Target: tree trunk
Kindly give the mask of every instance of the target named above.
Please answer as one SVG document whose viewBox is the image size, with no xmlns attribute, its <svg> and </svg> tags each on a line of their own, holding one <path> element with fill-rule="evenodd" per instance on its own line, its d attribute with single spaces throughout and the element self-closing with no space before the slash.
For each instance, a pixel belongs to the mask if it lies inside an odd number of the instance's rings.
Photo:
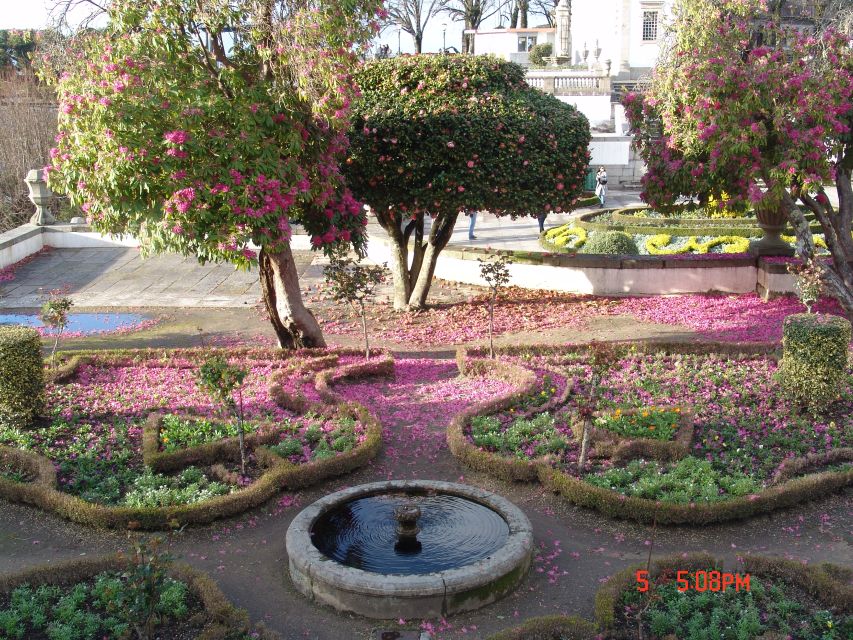
<svg viewBox="0 0 853 640">
<path fill-rule="evenodd" d="M 510 22 L 510 29 L 514 29 L 517 28 L 519 15 L 519 10 L 517 4 L 513 9 L 511 13 Z"/>
<path fill-rule="evenodd" d="M 415 54 L 422 54 L 422 44 L 423 34 L 419 33 L 413 36 L 414 43 L 415 47 Z"/>
<path fill-rule="evenodd" d="M 262 247 L 259 257 L 260 280 L 265 304 L 280 346 L 284 349 L 291 349 L 326 346 L 320 327 L 315 317 L 303 304 L 296 267 L 289 244 L 285 244 L 280 251 L 273 253 Z"/>
<path fill-rule="evenodd" d="M 519 0 L 518 4 L 519 14 L 518 27 L 525 30 L 528 26 L 528 8 L 529 0 Z"/>
<path fill-rule="evenodd" d="M 493 336 L 493 311 L 495 299 L 496 295 L 493 295 L 490 301 L 489 310 L 489 350 L 490 358 L 494 359 Z"/>
<path fill-rule="evenodd" d="M 586 464 L 588 454 L 590 435 L 592 426 L 591 422 L 591 418 L 584 418 L 582 438 L 581 441 L 581 449 L 578 461 L 579 472 L 582 472 Z"/>
<path fill-rule="evenodd" d="M 360 312 L 362 324 L 363 334 L 365 345 L 366 360 L 369 360 L 370 358 L 369 340 L 366 322 L 366 314 L 364 305 L 363 300 L 360 304 Z"/>
<path fill-rule="evenodd" d="M 406 310 L 411 291 L 408 269 L 408 247 L 399 243 L 392 236 L 391 251 L 391 262 L 390 266 L 394 289 L 394 298 L 393 305 L 395 310 Z"/>
<path fill-rule="evenodd" d="M 417 275 L 417 279 L 412 287 L 409 303 L 409 308 L 416 309 L 424 308 L 439 254 L 448 243 L 457 219 L 458 213 L 450 215 L 442 213 L 436 216 L 431 229 L 429 240 L 424 249 L 423 262 Z"/>
</svg>

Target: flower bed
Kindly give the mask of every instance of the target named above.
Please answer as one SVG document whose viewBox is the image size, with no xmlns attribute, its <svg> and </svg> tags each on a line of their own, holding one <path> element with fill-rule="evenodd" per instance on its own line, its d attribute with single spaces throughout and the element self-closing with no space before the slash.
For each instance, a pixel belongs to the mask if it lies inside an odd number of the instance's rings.
<svg viewBox="0 0 853 640">
<path fill-rule="evenodd" d="M 641 637 L 676 637 L 682 640 L 698 640 L 712 637 L 727 638 L 796 638 L 806 640 L 838 640 L 849 638 L 853 632 L 853 588 L 849 587 L 850 570 L 830 565 L 810 567 L 797 562 L 775 558 L 745 557 L 741 568 L 731 572 L 750 575 L 748 593 L 731 587 L 727 589 L 678 591 L 678 570 L 692 577 L 696 571 L 720 571 L 722 563 L 705 554 L 668 556 L 653 562 L 649 572 L 650 590 L 641 594 L 637 589 L 636 571 L 646 567 L 639 564 L 611 577 L 596 595 L 596 617 L 600 627 L 608 636 L 629 639 Z M 637 636 L 641 626 L 644 635 Z M 712 629 L 718 636 L 708 635 Z"/>
<path fill-rule="evenodd" d="M 600 384 L 597 395 L 605 414 L 647 412 L 664 402 L 693 407 L 692 412 L 679 412 L 681 424 L 672 440 L 608 437 L 601 428 L 594 428 L 589 462 L 581 472 L 578 468 L 578 413 L 590 391 L 592 376 L 583 348 L 539 349 L 540 355 L 524 357 L 504 355 L 492 367 L 528 367 L 549 367 L 571 381 L 563 404 L 521 421 L 508 410 L 516 397 L 456 417 L 447 431 L 452 451 L 469 466 L 515 480 L 537 479 L 572 501 L 616 515 L 647 521 L 672 522 L 704 522 L 744 517 L 815 497 L 853 482 L 853 369 L 838 400 L 821 419 L 800 412 L 779 394 L 772 379 L 778 363 L 774 354 L 731 355 L 678 353 L 672 346 L 655 353 L 652 345 L 646 353 L 625 353 Z M 627 423 L 629 436 L 643 427 Z"/>
<path fill-rule="evenodd" d="M 354 404 L 304 405 L 304 415 L 277 403 L 279 384 L 268 387 L 268 379 L 313 378 L 316 368 L 348 361 L 341 374 L 343 378 L 374 374 L 376 361 L 359 365 L 353 352 L 303 354 L 285 360 L 279 352 L 235 352 L 231 354 L 251 370 L 243 390 L 248 454 L 247 474 L 238 473 L 239 447 L 233 426 L 216 418 L 217 410 L 196 387 L 192 371 L 202 352 L 116 352 L 78 357 L 55 374 L 46 391 L 52 419 L 28 431 L 0 425 L 0 452 L 20 466 L 50 467 L 51 473 L 38 471 L 33 482 L 22 482 L 8 474 L 0 474 L 0 492 L 8 498 L 38 504 L 73 519 L 97 525 L 161 528 L 174 523 L 203 522 L 242 511 L 263 502 L 284 486 L 303 486 L 326 476 L 346 472 L 375 455 L 382 441 L 379 424 L 364 408 Z"/>
<path fill-rule="evenodd" d="M 116 556 L 106 557 L 55 563 L 0 577 L 0 635 L 8 639 L 35 638 L 84 638 L 93 637 L 116 638 L 130 636 L 125 607 L 139 606 L 139 602 L 127 602 L 130 595 L 121 574 L 127 569 L 127 560 Z M 175 565 L 169 568 L 156 607 L 157 623 L 156 638 L 195 638 L 199 640 L 213 640 L 227 637 L 236 640 L 276 640 L 280 636 L 264 629 L 253 629 L 249 623 L 247 612 L 234 607 L 211 579 L 202 573 L 185 565 Z"/>
</svg>

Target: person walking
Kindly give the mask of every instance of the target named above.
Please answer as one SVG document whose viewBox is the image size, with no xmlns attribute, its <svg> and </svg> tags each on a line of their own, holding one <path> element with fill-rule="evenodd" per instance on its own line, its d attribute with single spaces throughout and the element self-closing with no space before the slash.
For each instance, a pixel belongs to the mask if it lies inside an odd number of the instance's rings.
<svg viewBox="0 0 853 640">
<path fill-rule="evenodd" d="M 539 230 L 540 234 L 544 232 L 544 224 L 548 214 L 545 212 L 546 213 L 541 213 L 537 215 L 538 224 L 539 226 Z"/>
<path fill-rule="evenodd" d="M 600 201 L 600 208 L 603 208 L 605 205 L 607 189 L 607 174 L 605 168 L 600 166 L 596 175 L 596 186 L 595 193 L 598 197 Z"/>
<path fill-rule="evenodd" d="M 475 237 L 474 232 L 477 216 L 477 211 L 467 212 L 466 215 L 468 215 L 470 219 L 469 224 L 469 229 L 468 236 L 469 240 L 476 240 L 476 235 Z"/>
</svg>

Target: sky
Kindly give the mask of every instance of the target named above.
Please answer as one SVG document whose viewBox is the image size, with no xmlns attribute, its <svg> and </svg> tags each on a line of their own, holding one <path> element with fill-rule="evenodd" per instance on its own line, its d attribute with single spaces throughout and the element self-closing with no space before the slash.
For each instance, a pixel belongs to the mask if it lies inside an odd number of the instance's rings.
<svg viewBox="0 0 853 640">
<path fill-rule="evenodd" d="M 0 29 L 39 29 L 48 26 L 50 9 L 54 4 L 53 0 L 0 0 Z M 448 16 L 440 14 L 429 21 L 426 28 L 423 48 L 424 52 L 436 52 L 442 47 L 443 37 L 443 24 L 446 24 L 446 42 L 448 47 L 453 46 L 460 49 L 463 26 L 461 22 L 452 22 Z M 393 52 L 397 52 L 398 44 L 397 31 L 395 27 L 389 27 L 383 32 L 378 40 L 378 44 L 388 44 Z M 400 49 L 406 54 L 414 51 L 413 40 L 408 34 L 400 33 Z M 541 16 L 529 15 L 529 24 L 534 27 L 545 22 Z M 498 24 L 498 17 L 494 16 L 483 25 L 490 28 Z"/>
</svg>

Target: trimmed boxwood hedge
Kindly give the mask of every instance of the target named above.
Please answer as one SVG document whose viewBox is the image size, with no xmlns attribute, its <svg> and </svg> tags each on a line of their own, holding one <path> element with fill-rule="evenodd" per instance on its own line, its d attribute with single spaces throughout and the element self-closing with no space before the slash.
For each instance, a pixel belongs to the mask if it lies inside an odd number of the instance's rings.
<svg viewBox="0 0 853 640">
<path fill-rule="evenodd" d="M 760 577 L 769 577 L 784 581 L 805 591 L 821 605 L 835 608 L 845 615 L 853 611 L 853 588 L 849 584 L 851 573 L 849 569 L 829 564 L 809 566 L 793 560 L 756 556 L 746 556 L 742 558 L 743 572 Z M 636 571 L 647 567 L 644 562 L 627 568 L 610 577 L 595 595 L 595 618 L 601 630 L 606 633 L 613 631 L 616 623 L 620 597 L 624 591 L 636 589 Z M 653 560 L 649 568 L 649 577 L 651 582 L 661 575 L 683 570 L 691 572 L 710 568 L 723 569 L 723 562 L 706 553 L 669 555 Z"/>
<path fill-rule="evenodd" d="M 333 457 L 295 465 L 264 448 L 262 436 L 253 435 L 259 464 L 268 470 L 251 485 L 234 493 L 191 504 L 157 508 L 116 507 L 92 503 L 58 490 L 55 470 L 50 460 L 38 454 L 9 447 L 0 447 L 0 452 L 37 477 L 32 482 L 21 483 L 0 477 L 0 496 L 10 501 L 31 504 L 73 521 L 95 527 L 161 530 L 192 524 L 202 524 L 238 514 L 264 503 L 281 490 L 303 488 L 328 478 L 347 473 L 365 464 L 377 455 L 382 445 L 381 423 L 364 406 L 348 403 L 328 387 L 329 381 L 322 370 L 315 374 L 315 384 L 324 400 L 334 405 L 337 412 L 354 417 L 365 425 L 366 436 L 364 441 L 351 450 Z M 143 459 L 157 470 L 166 471 L 180 468 L 185 464 L 207 464 L 225 460 L 239 460 L 239 449 L 234 439 L 226 439 L 175 452 L 159 452 L 159 415 L 151 415 L 146 423 L 143 434 Z M 393 359 L 385 352 L 366 363 L 355 363 L 329 375 L 336 381 L 386 374 L 393 369 Z M 161 357 L 173 351 L 107 352 L 105 358 L 114 363 L 127 358 Z M 72 359 L 78 366 L 93 356 L 85 355 Z M 318 354 L 307 349 L 300 357 Z M 311 361 L 312 366 L 320 366 L 319 358 Z M 321 350 L 321 357 L 331 355 Z M 337 356 L 351 353 L 343 350 Z M 317 406 L 319 412 L 327 407 Z"/>
<path fill-rule="evenodd" d="M 828 404 L 837 398 L 848 364 L 848 346 L 851 340 L 851 323 L 845 318 L 833 315 L 805 313 L 786 316 L 783 325 L 783 355 L 779 369 L 779 379 L 785 394 L 795 402 L 815 408 Z"/>
<path fill-rule="evenodd" d="M 535 377 L 532 370 L 526 380 L 518 365 L 498 361 L 476 359 L 484 350 L 459 348 L 457 352 L 458 368 L 465 375 L 479 367 L 488 367 L 491 375 L 511 376 L 524 382 L 521 390 L 468 409 L 455 416 L 448 427 L 447 436 L 451 452 L 467 466 L 505 480 L 531 481 L 537 479 L 548 489 L 574 504 L 595 509 L 611 517 L 625 518 L 644 523 L 699 525 L 747 518 L 818 498 L 853 484 L 853 469 L 838 471 L 824 471 L 790 479 L 780 479 L 759 493 L 706 504 L 678 504 L 627 496 L 616 491 L 596 486 L 555 469 L 540 461 L 522 461 L 501 456 L 476 447 L 465 434 L 465 427 L 472 417 L 496 412 L 508 406 L 535 387 Z M 629 342 L 613 343 L 635 346 L 637 352 L 695 353 L 762 354 L 773 356 L 776 349 L 764 344 L 740 345 L 720 343 L 644 343 L 636 346 Z M 543 355 L 582 351 L 585 345 L 559 346 L 517 346 L 496 348 L 497 354 L 516 355 Z M 818 464 L 816 460 L 806 457 L 789 460 L 791 472 Z M 848 461 L 853 454 L 842 448 L 826 459 L 840 462 Z"/>
<path fill-rule="evenodd" d="M 22 427 L 30 425 L 44 410 L 44 381 L 41 337 L 35 329 L 21 326 L 0 326 L 0 419 Z"/>
<path fill-rule="evenodd" d="M 679 426 L 672 439 L 667 441 L 645 438 L 630 438 L 602 428 L 593 427 L 590 437 L 590 442 L 595 445 L 595 450 L 611 458 L 615 462 L 623 462 L 639 458 L 653 459 L 668 462 L 678 461 L 689 454 L 694 434 L 693 418 L 692 413 L 688 408 L 680 407 Z M 575 421 L 571 427 L 578 442 L 582 439 L 583 422 Z M 622 411 L 623 416 L 639 413 L 645 409 L 631 409 Z M 607 416 L 611 412 L 595 412 L 593 418 Z"/>
<path fill-rule="evenodd" d="M 203 630 L 196 636 L 196 640 L 226 640 L 237 635 L 251 634 L 260 640 L 280 640 L 281 636 L 261 626 L 252 627 L 247 612 L 231 604 L 213 580 L 206 574 L 183 563 L 176 563 L 168 568 L 169 577 L 185 583 L 191 592 L 201 602 L 205 617 Z M 44 585 L 67 586 L 86 581 L 105 571 L 123 571 L 127 565 L 127 560 L 118 555 L 105 556 L 52 563 L 35 567 L 15 573 L 0 576 L 0 597 L 6 597 L 15 589 L 24 585 L 39 586 Z"/>
</svg>

